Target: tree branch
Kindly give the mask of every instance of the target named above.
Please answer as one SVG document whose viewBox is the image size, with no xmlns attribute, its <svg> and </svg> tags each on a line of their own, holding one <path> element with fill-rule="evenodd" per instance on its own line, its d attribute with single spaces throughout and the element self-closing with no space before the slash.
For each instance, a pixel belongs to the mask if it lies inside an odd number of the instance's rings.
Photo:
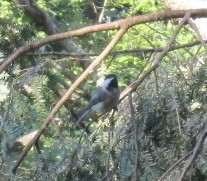
<svg viewBox="0 0 207 181">
<path fill-rule="evenodd" d="M 193 163 L 197 157 L 200 151 L 205 139 L 207 135 L 207 125 L 206 123 L 205 127 L 204 131 L 202 133 L 199 137 L 193 150 L 192 156 L 189 159 L 189 160 L 186 165 L 179 179 L 177 180 L 179 181 L 183 181 L 188 171 L 191 167 Z M 206 122 L 207 122 L 207 120 L 205 121 Z"/>
<path fill-rule="evenodd" d="M 38 40 L 27 45 L 21 47 L 7 58 L 5 59 L 4 60 L 0 67 L 0 73 L 2 73 L 4 69 L 5 69 L 17 58 L 33 50 L 46 44 L 65 39 L 86 34 L 87 33 L 91 33 L 101 31 L 113 30 L 118 29 L 125 27 L 129 28 L 137 24 L 156 21 L 166 20 L 176 18 L 182 18 L 188 11 L 191 15 L 191 18 L 196 18 L 203 17 L 207 16 L 207 10 L 205 9 L 196 9 L 192 10 L 168 10 L 156 13 L 152 13 L 150 14 L 131 17 L 113 22 L 104 24 L 95 25 L 89 26 L 79 29 L 67 32 L 55 34 L 56 35 L 52 35 L 40 40 Z"/>
<path fill-rule="evenodd" d="M 162 181 L 166 176 L 166 175 L 174 169 L 177 165 L 188 157 L 194 152 L 192 151 L 189 152 L 182 157 L 177 161 L 175 162 L 177 163 L 175 163 L 161 176 L 158 180 L 158 181 Z"/>
<path fill-rule="evenodd" d="M 98 23 L 102 23 L 105 11 L 106 3 L 107 5 L 107 0 L 104 0 L 104 3 L 101 11 L 98 19 Z"/>
<path fill-rule="evenodd" d="M 59 33 L 61 33 L 61 31 L 56 25 L 53 21 L 52 19 L 46 11 L 40 7 L 38 5 L 34 0 L 33 1 L 23 0 L 13 0 L 13 1 L 17 7 L 19 7 L 24 11 L 25 15 L 32 19 L 36 26 L 43 30 L 46 34 L 51 35 Z M 70 52 L 83 53 L 87 53 L 82 49 L 71 39 L 68 39 L 61 42 L 58 44 L 60 48 Z"/>
<path fill-rule="evenodd" d="M 129 106 L 130 106 L 131 120 L 132 124 L 134 128 L 134 137 L 135 141 L 134 139 L 135 152 L 134 167 L 133 180 L 135 181 L 139 181 L 140 179 L 139 180 L 138 169 L 138 165 L 139 153 L 138 138 L 138 129 L 137 120 L 135 118 L 135 110 L 132 99 L 132 95 L 131 92 L 128 96 Z"/>
<path fill-rule="evenodd" d="M 110 52 L 109 55 L 113 55 L 128 54 L 140 54 L 140 55 L 144 53 L 144 54 L 156 52 L 162 52 L 164 48 L 140 48 L 136 49 L 115 51 Z M 69 56 L 73 57 L 82 56 L 97 56 L 101 53 L 77 53 L 59 52 L 46 52 L 42 53 L 29 53 L 26 55 L 32 55 L 32 56 L 36 55 L 41 56 L 61 56 L 65 57 Z M 169 50 L 169 52 L 172 51 L 184 48 L 189 48 L 197 45 L 204 44 L 199 41 L 195 41 L 195 42 L 183 44 L 175 46 L 172 46 Z M 207 40 L 204 40 L 205 45 L 207 42 Z M 76 58 L 74 60 L 78 59 L 78 60 L 80 59 Z M 82 58 L 81 60 L 83 60 Z"/>
<path fill-rule="evenodd" d="M 120 101 L 121 101 L 130 93 L 134 92 L 140 84 L 144 81 L 146 77 L 148 77 L 151 73 L 153 71 L 158 67 L 164 56 L 168 53 L 174 42 L 176 38 L 176 37 L 180 30 L 190 17 L 191 16 L 190 12 L 188 12 L 176 28 L 173 34 L 163 50 L 155 60 L 153 65 L 146 70 L 140 78 L 136 81 L 135 81 L 122 92 L 120 97 Z"/>
</svg>

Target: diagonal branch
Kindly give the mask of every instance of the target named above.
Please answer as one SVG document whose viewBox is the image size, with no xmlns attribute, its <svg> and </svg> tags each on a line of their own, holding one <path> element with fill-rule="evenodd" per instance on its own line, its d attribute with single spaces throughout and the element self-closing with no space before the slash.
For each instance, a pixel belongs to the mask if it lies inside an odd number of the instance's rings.
<svg viewBox="0 0 207 181">
<path fill-rule="evenodd" d="M 189 152 L 182 157 L 177 161 L 175 162 L 177 163 L 175 163 L 161 176 L 158 180 L 158 181 L 162 181 L 166 176 L 166 175 L 172 171 L 175 167 L 188 157 L 194 152 L 192 151 Z"/>
<path fill-rule="evenodd" d="M 197 158 L 203 144 L 205 139 L 207 136 L 207 125 L 206 123 L 204 130 L 200 136 L 199 137 L 193 150 L 192 156 L 189 159 L 182 173 L 181 174 L 180 179 L 179 177 L 178 181 L 183 181 L 188 171 L 191 167 L 196 158 Z"/>
<path fill-rule="evenodd" d="M 154 62 L 154 64 L 146 70 L 140 78 L 136 81 L 135 81 L 122 92 L 120 97 L 120 101 L 124 99 L 128 94 L 134 92 L 140 84 L 144 81 L 146 77 L 148 77 L 151 73 L 153 71 L 157 68 L 159 67 L 159 65 L 163 59 L 164 56 L 168 53 L 172 46 L 176 38 L 176 37 L 180 30 L 190 17 L 191 16 L 190 12 L 188 12 L 176 28 L 174 32 L 166 46 L 156 59 Z"/>
<path fill-rule="evenodd" d="M 49 14 L 42 8 L 39 6 L 35 0 L 29 0 L 31 1 L 25 0 L 12 0 L 17 7 L 22 9 L 25 15 L 32 19 L 32 20 L 36 26 L 37 27 L 41 30 L 42 30 L 48 35 L 53 35 L 62 32 L 54 22 L 53 18 L 51 18 Z M 86 53 L 86 51 L 80 46 L 76 43 L 74 39 L 70 38 L 71 39 L 67 39 L 57 42 L 56 45 L 56 50 L 65 50 L 66 52 L 70 52 L 82 54 Z M 89 61 L 83 61 L 79 62 L 82 68 L 84 69 L 89 65 Z M 83 57 L 79 57 L 79 59 L 86 58 L 82 56 Z"/>
<path fill-rule="evenodd" d="M 98 23 L 104 22 L 103 21 L 104 15 L 106 6 L 107 4 L 107 0 L 104 0 L 104 3 L 101 11 L 98 19 Z"/>
<path fill-rule="evenodd" d="M 126 28 L 122 28 L 120 29 L 112 40 L 104 50 L 97 58 L 94 62 L 90 64 L 90 65 L 80 76 L 71 86 L 67 91 L 64 96 L 60 99 L 54 107 L 51 112 L 45 120 L 39 129 L 37 133 L 34 137 L 29 143 L 26 147 L 25 149 L 20 156 L 20 157 L 15 164 L 12 170 L 12 171 L 15 175 L 17 169 L 29 151 L 36 140 L 38 140 L 44 131 L 53 119 L 55 116 L 57 112 L 70 97 L 72 94 L 80 84 L 82 82 L 86 79 L 88 75 L 94 71 L 94 70 L 103 60 L 110 52 L 121 38 L 126 32 L 128 30 L 127 26 Z"/>
</svg>

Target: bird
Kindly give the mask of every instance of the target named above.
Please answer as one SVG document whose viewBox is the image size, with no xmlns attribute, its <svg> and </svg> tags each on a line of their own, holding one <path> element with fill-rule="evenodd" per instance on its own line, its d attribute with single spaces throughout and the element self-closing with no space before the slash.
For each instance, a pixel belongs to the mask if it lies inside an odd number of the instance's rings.
<svg viewBox="0 0 207 181">
<path fill-rule="evenodd" d="M 110 74 L 106 75 L 104 80 L 101 86 L 98 91 L 94 94 L 93 95 L 87 107 L 86 107 L 80 111 L 79 112 L 77 118 L 78 116 L 78 122 L 83 121 L 93 112 L 97 112 L 102 114 L 102 115 L 106 113 L 114 108 L 116 108 L 119 100 L 120 94 L 120 88 L 119 88 L 117 76 L 114 74 Z"/>
</svg>

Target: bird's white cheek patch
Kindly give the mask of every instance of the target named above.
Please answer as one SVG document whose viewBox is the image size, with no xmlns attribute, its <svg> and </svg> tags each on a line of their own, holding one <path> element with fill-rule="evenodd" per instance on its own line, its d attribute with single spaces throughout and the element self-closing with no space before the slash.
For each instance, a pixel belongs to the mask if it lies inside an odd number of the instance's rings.
<svg viewBox="0 0 207 181">
<path fill-rule="evenodd" d="M 107 88 L 109 84 L 113 79 L 114 78 L 109 78 L 105 80 L 104 81 L 102 84 L 102 88 Z"/>
</svg>

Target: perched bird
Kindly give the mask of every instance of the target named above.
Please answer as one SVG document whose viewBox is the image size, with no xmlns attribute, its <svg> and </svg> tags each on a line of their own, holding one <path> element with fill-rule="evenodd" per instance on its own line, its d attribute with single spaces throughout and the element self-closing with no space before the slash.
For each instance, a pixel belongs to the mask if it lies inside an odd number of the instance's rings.
<svg viewBox="0 0 207 181">
<path fill-rule="evenodd" d="M 120 94 L 120 90 L 118 85 L 118 81 L 116 75 L 112 74 L 110 74 L 106 76 L 100 88 L 92 97 L 87 107 L 82 110 L 78 113 L 78 121 L 82 121 L 86 119 L 93 111 L 96 112 L 100 112 L 98 113 L 104 114 L 117 106 L 119 99 Z"/>
</svg>

